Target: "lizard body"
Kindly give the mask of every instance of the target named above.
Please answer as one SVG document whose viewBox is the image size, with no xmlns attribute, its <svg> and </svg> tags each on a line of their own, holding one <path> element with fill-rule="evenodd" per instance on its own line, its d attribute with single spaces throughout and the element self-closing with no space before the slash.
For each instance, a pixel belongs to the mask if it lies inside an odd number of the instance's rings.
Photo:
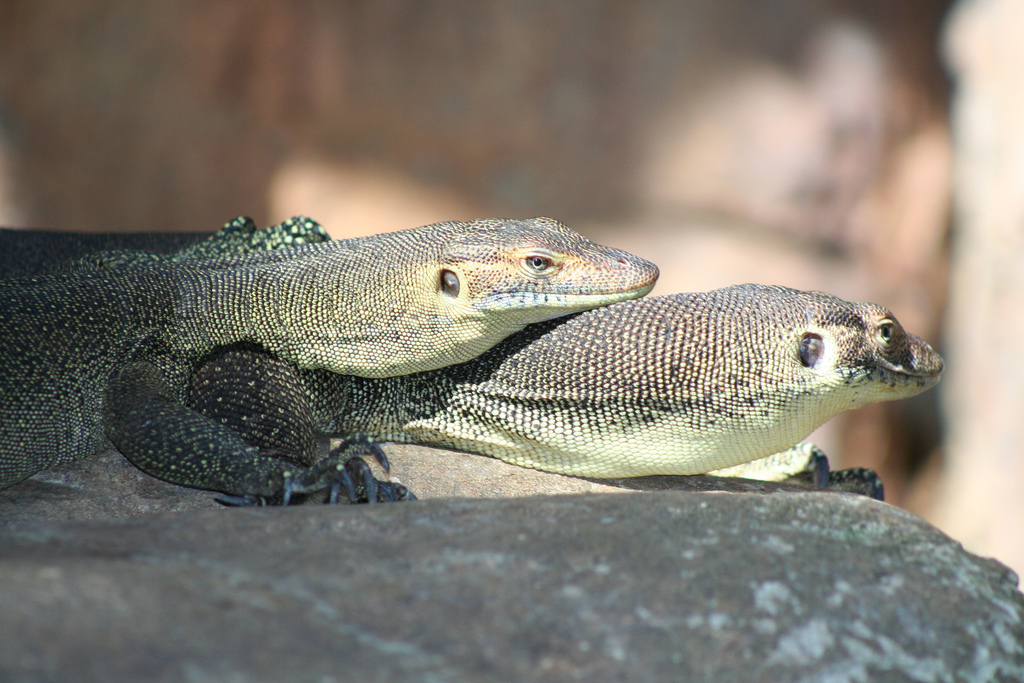
<svg viewBox="0 0 1024 683">
<path fill-rule="evenodd" d="M 53 231 L 0 228 L 0 278 L 30 277 L 51 273 L 68 273 L 84 267 L 106 266 L 134 262 L 139 264 L 221 256 L 238 256 L 254 252 L 280 249 L 330 241 L 330 236 L 316 221 L 303 217 L 295 217 L 268 228 L 259 229 L 249 217 L 239 216 L 214 233 L 73 233 Z"/>
<path fill-rule="evenodd" d="M 293 219 L 294 231 L 276 226 L 266 235 L 238 225 L 170 257 L 114 251 L 88 257 L 40 276 L 0 281 L 0 489 L 49 466 L 114 446 L 144 471 L 174 483 L 224 492 L 233 496 L 263 498 L 309 492 L 336 483 L 343 461 L 313 464 L 315 447 L 309 439 L 298 439 L 299 450 L 286 452 L 257 446 L 186 403 L 189 377 L 221 348 L 236 345 L 257 349 L 291 373 L 317 371 L 379 377 L 431 370 L 473 358 L 527 324 L 642 295 L 651 289 L 658 273 L 654 265 L 620 251 L 595 245 L 552 219 L 498 220 L 438 224 L 400 232 L 326 243 L 309 219 Z M 292 401 L 288 419 L 309 420 Z M 300 246 L 287 248 L 289 232 L 296 232 Z"/>
<path fill-rule="evenodd" d="M 761 459 L 793 446 L 832 416 L 873 402 L 904 398 L 923 391 L 938 382 L 943 360 L 921 339 L 904 331 L 890 311 L 873 304 L 848 302 L 827 294 L 760 285 L 741 285 L 709 292 L 662 296 L 621 303 L 527 328 L 471 362 L 415 375 L 377 380 L 339 377 L 315 371 L 304 373 L 303 382 L 333 429 L 342 432 L 357 428 L 381 440 L 409 441 L 490 455 L 518 465 L 566 474 L 599 478 L 706 473 Z"/>
</svg>

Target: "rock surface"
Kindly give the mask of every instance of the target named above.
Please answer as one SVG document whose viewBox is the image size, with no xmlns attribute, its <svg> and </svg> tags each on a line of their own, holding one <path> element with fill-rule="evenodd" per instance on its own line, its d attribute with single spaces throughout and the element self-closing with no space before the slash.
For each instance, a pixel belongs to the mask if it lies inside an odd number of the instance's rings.
<svg viewBox="0 0 1024 683">
<path fill-rule="evenodd" d="M 607 680 L 826 680 L 1024 680 L 1024 601 L 1012 573 L 994 561 L 979 559 L 911 514 L 861 497 L 822 493 L 745 495 L 661 492 L 630 495 L 574 495 L 495 500 L 439 500 L 380 506 L 207 510 L 112 520 L 10 523 L 0 536 L 0 680 L 321 680 L 412 681 Z"/>
<path fill-rule="evenodd" d="M 978 558 L 915 516 L 860 496 L 809 492 L 781 485 L 700 477 L 659 478 L 649 484 L 692 489 L 608 496 L 611 486 L 513 467 L 491 459 L 415 447 L 389 448 L 395 474 L 427 500 L 396 505 L 215 510 L 211 494 L 180 489 L 141 475 L 115 454 L 40 475 L 0 494 L 0 680 L 359 680 L 376 681 L 640 680 L 792 680 L 1024 681 L 1024 598 L 1011 571 L 994 561 Z M 744 495 L 702 492 L 714 488 L 748 492 Z M 521 497 L 532 491 L 575 495 Z"/>
</svg>

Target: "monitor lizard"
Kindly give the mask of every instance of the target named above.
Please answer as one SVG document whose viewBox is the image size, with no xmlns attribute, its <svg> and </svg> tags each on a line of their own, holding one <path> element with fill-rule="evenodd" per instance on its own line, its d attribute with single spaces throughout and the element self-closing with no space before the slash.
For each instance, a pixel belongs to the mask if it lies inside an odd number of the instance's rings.
<svg viewBox="0 0 1024 683">
<path fill-rule="evenodd" d="M 743 475 L 760 468 L 770 473 L 821 466 L 814 448 L 792 447 L 835 414 L 871 403 L 910 397 L 936 384 L 943 368 L 942 358 L 922 339 L 905 331 L 890 311 L 874 304 L 845 301 L 825 293 L 749 284 L 702 293 L 688 293 L 634 300 L 527 327 L 472 361 L 428 372 L 383 379 L 345 377 L 320 370 L 275 372 L 276 361 L 248 348 L 228 348 L 194 376 L 191 400 L 227 424 L 237 424 L 247 412 L 264 413 L 261 396 L 294 394 L 308 405 L 319 427 L 342 433 L 358 430 L 382 441 L 411 442 L 485 454 L 522 466 L 583 477 L 610 478 L 708 473 Z M 245 386 L 254 373 L 269 378 L 280 387 L 249 401 Z M 230 409 L 217 400 L 223 391 L 237 398 Z"/>
<path fill-rule="evenodd" d="M 643 295 L 652 289 L 658 273 L 655 265 L 621 251 L 596 245 L 552 219 L 451 222 L 375 236 L 324 242 L 325 234 L 311 220 L 298 218 L 262 233 L 243 219 L 211 238 L 167 255 L 117 250 L 90 255 L 38 276 L 0 279 L 0 476 L 2 489 L 44 468 L 114 447 L 148 474 L 182 485 L 222 492 L 230 499 L 289 502 L 291 496 L 347 483 L 352 456 L 376 453 L 370 442 L 355 441 L 314 464 L 308 428 L 274 434 L 256 425 L 263 450 L 244 441 L 235 430 L 195 410 L 187 399 L 189 379 L 223 348 L 254 348 L 291 372 L 316 371 L 378 378 L 436 369 L 471 359 L 528 324 Z M 312 427 L 311 416 L 295 410 L 295 401 L 286 393 L 262 398 L 263 413 L 251 412 L 239 418 L 246 425 L 275 424 L 277 408 L 288 408 L 288 426 Z M 280 387 L 251 375 L 246 390 Z"/>
</svg>

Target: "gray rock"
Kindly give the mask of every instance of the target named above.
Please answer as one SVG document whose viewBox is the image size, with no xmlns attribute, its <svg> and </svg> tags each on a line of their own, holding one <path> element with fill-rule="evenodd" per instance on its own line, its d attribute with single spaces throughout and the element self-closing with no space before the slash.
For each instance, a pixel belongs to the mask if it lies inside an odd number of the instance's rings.
<svg viewBox="0 0 1024 683">
<path fill-rule="evenodd" d="M 1024 601 L 1012 572 L 994 561 L 978 558 L 915 516 L 862 497 L 827 493 L 723 494 L 662 492 L 626 495 L 587 494 L 495 500 L 435 500 L 397 505 L 204 510 L 80 522 L 17 522 L 0 531 L 0 680 L 364 680 L 368 681 L 697 680 L 731 681 L 1024 680 Z"/>
</svg>

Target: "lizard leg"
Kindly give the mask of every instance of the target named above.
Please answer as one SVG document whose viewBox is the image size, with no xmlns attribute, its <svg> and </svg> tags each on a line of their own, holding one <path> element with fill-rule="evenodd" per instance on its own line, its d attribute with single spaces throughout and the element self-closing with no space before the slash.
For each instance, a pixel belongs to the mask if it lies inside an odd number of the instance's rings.
<svg viewBox="0 0 1024 683">
<path fill-rule="evenodd" d="M 854 468 L 834 471 L 830 469 L 828 458 L 822 450 L 810 443 L 801 443 L 791 448 L 764 458 L 732 467 L 708 472 L 712 476 L 737 477 L 767 481 L 799 481 L 819 489 L 838 490 L 865 495 L 878 500 L 884 500 L 884 485 L 875 471 L 864 468 Z"/>
<path fill-rule="evenodd" d="M 300 477 L 292 478 L 287 493 L 308 493 L 330 488 L 328 502 L 334 503 L 343 489 L 351 502 L 386 502 L 416 498 L 403 485 L 376 479 L 366 459 L 374 461 L 387 473 L 390 468 L 385 454 L 373 440 L 361 434 L 354 434 L 330 451 L 330 438 L 316 429 L 305 383 L 294 365 L 282 360 L 254 345 L 238 344 L 218 349 L 196 368 L 189 383 L 185 402 L 187 406 L 225 426 L 240 436 L 246 443 L 272 455 L 284 453 L 307 468 Z"/>
<path fill-rule="evenodd" d="M 54 266 L 52 271 L 69 275 L 81 273 L 101 272 L 111 268 L 141 266 L 194 259 L 237 256 L 254 252 L 275 250 L 330 241 L 330 237 L 320 224 L 306 217 L 296 216 L 276 225 L 259 230 L 251 218 L 240 216 L 225 224 L 221 229 L 202 240 L 171 254 L 154 253 L 141 249 L 115 248 L 85 254 Z"/>
<path fill-rule="evenodd" d="M 134 465 L 153 476 L 179 485 L 222 492 L 232 499 L 264 504 L 288 504 L 294 496 L 333 487 L 335 482 L 351 475 L 337 458 L 315 468 L 308 463 L 309 453 L 273 448 L 267 444 L 295 445 L 303 440 L 272 433 L 259 446 L 249 443 L 229 425 L 180 403 L 156 366 L 148 361 L 137 361 L 126 366 L 108 386 L 104 396 L 103 423 L 106 436 Z M 250 428 L 249 435 L 262 433 L 257 428 Z"/>
<path fill-rule="evenodd" d="M 828 472 L 827 485 L 820 488 L 864 495 L 880 501 L 884 501 L 884 486 L 882 480 L 875 471 L 867 468 L 856 467 Z M 808 473 L 797 473 L 786 480 L 807 483 L 810 479 Z"/>
<path fill-rule="evenodd" d="M 782 481 L 800 473 L 810 473 L 816 488 L 824 488 L 827 484 L 830 470 L 827 457 L 822 450 L 810 443 L 801 443 L 786 450 L 763 458 L 731 467 L 708 472 L 709 475 L 725 477 L 738 477 L 766 481 Z"/>
<path fill-rule="evenodd" d="M 330 241 L 330 237 L 320 224 L 313 220 L 302 216 L 296 216 L 276 225 L 259 230 L 251 218 L 240 216 L 225 224 L 221 229 L 204 240 L 180 251 L 173 255 L 174 260 L 206 258 L 221 256 L 233 256 L 258 251 L 266 251 L 287 248 L 307 244 L 314 244 Z"/>
</svg>

